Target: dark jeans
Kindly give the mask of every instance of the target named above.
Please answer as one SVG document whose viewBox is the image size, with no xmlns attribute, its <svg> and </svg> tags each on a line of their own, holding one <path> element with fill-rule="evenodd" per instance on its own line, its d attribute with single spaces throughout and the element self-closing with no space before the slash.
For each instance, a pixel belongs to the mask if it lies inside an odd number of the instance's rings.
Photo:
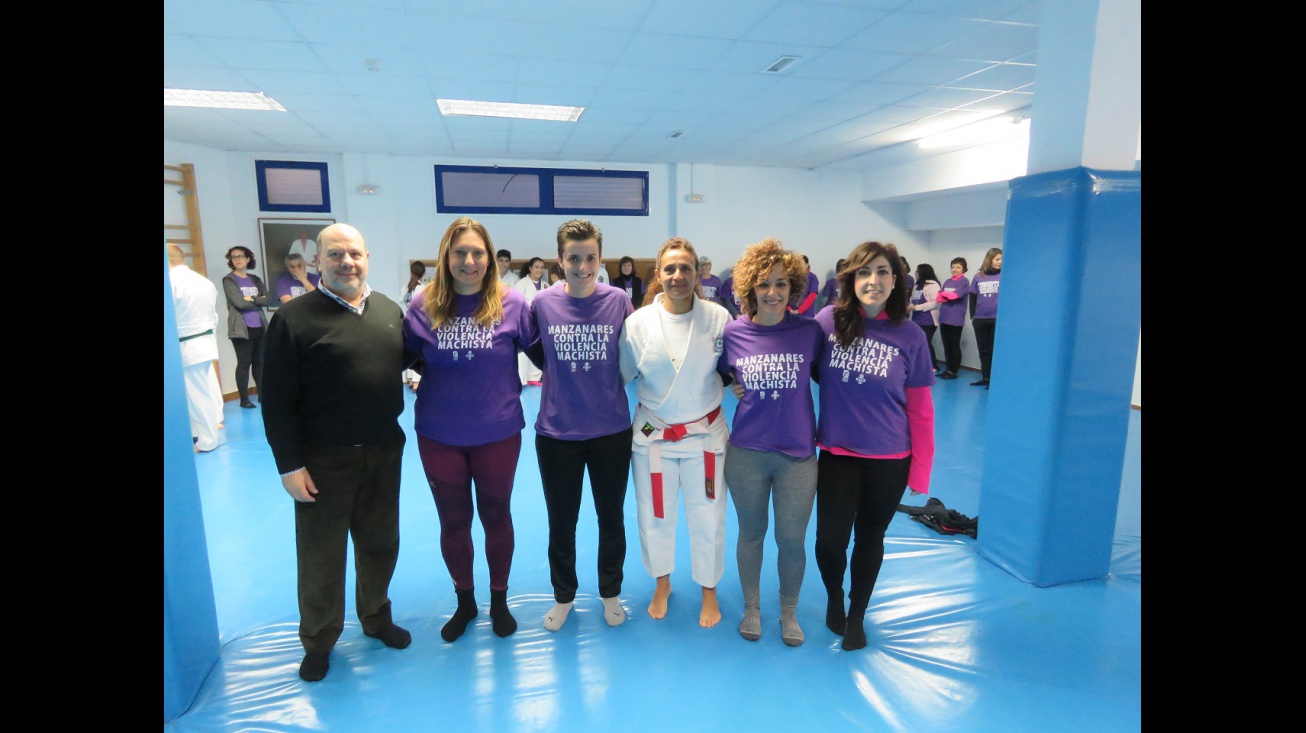
<svg viewBox="0 0 1306 733">
<path fill-rule="evenodd" d="M 996 318 L 990 319 L 972 319 L 972 325 L 976 340 L 979 357 L 981 364 L 982 378 L 987 381 L 990 377 L 991 366 L 996 327 Z"/>
<path fill-rule="evenodd" d="M 819 454 L 816 505 L 817 520 L 815 546 L 815 556 L 823 583 L 829 593 L 841 592 L 845 570 L 848 566 L 847 550 L 854 528 L 856 532 L 851 561 L 851 582 L 849 594 L 849 615 L 866 610 L 884 558 L 884 537 L 907 485 L 911 457 L 896 459 L 873 459 L 835 455 L 822 449 Z"/>
<path fill-rule="evenodd" d="M 403 444 L 384 446 L 311 447 L 304 450 L 305 466 L 318 490 L 315 502 L 294 502 L 300 623 L 299 636 L 306 652 L 330 652 L 342 632 L 344 623 L 347 544 L 352 535 L 356 574 L 355 589 L 356 611 L 364 632 L 377 633 L 392 624 L 391 603 L 387 594 L 399 553 L 399 495 Z"/>
<path fill-rule="evenodd" d="M 250 327 L 246 329 L 250 335 L 248 339 L 236 338 L 231 339 L 237 360 L 235 372 L 235 379 L 241 402 L 248 402 L 248 392 L 251 368 L 253 373 L 253 378 L 256 385 L 261 386 L 261 381 L 263 362 L 263 335 L 264 329 L 260 327 Z"/>
<path fill-rule="evenodd" d="M 956 374 L 960 370 L 962 355 L 962 349 L 961 342 L 963 327 L 941 324 L 939 327 L 941 331 L 941 340 L 943 344 L 945 355 L 946 371 Z"/>
<path fill-rule="evenodd" d="M 576 530 L 582 498 L 583 476 L 587 467 L 598 524 L 599 538 L 597 570 L 599 594 L 603 598 L 617 597 L 621 591 L 626 550 L 624 523 L 624 504 L 629 478 L 631 455 L 632 428 L 620 432 L 587 440 L 567 441 L 536 433 L 536 451 L 548 516 L 549 530 L 548 556 L 556 603 L 568 603 L 574 601 L 578 585 L 576 570 Z"/>
</svg>

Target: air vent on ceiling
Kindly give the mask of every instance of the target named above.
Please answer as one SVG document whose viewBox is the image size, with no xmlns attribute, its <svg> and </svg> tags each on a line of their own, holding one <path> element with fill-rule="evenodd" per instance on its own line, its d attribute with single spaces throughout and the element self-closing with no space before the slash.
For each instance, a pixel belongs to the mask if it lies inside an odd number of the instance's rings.
<svg viewBox="0 0 1306 733">
<path fill-rule="evenodd" d="M 669 134 L 668 138 L 679 138 L 684 134 L 683 131 L 677 130 Z"/>
<path fill-rule="evenodd" d="M 798 60 L 799 56 L 783 55 L 763 70 L 766 73 L 779 73 Z"/>
</svg>

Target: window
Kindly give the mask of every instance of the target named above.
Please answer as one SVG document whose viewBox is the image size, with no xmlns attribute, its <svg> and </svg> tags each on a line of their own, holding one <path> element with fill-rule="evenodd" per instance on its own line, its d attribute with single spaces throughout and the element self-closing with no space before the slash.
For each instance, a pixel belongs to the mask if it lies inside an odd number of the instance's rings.
<svg viewBox="0 0 1306 733">
<path fill-rule="evenodd" d="M 648 172 L 570 169 L 490 167 L 435 165 L 437 208 L 438 213 L 492 213 L 582 216 L 590 215 L 648 216 Z"/>
<path fill-rule="evenodd" d="M 259 202 L 260 211 L 327 213 L 331 211 L 326 163 L 308 162 L 255 160 Z"/>
</svg>

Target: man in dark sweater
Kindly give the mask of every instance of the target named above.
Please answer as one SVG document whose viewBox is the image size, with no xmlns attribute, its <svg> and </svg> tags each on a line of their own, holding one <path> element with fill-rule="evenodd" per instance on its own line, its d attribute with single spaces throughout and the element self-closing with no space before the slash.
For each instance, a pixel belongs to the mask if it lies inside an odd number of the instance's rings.
<svg viewBox="0 0 1306 733">
<path fill-rule="evenodd" d="M 416 359 L 403 348 L 401 307 L 366 284 L 369 254 L 360 231 L 342 222 L 325 228 L 319 236 L 321 287 L 282 305 L 270 322 L 265 340 L 265 369 L 260 385 L 265 430 L 285 491 L 294 499 L 301 642 L 306 652 L 298 673 L 306 681 L 322 680 L 329 668 L 329 655 L 344 628 L 347 543 L 352 534 L 356 562 L 356 609 L 364 634 L 398 650 L 409 646 L 411 634 L 393 623 L 388 589 L 396 564 L 399 547 L 399 496 L 404 433 L 397 421 L 404 408 L 401 372 Z"/>
</svg>

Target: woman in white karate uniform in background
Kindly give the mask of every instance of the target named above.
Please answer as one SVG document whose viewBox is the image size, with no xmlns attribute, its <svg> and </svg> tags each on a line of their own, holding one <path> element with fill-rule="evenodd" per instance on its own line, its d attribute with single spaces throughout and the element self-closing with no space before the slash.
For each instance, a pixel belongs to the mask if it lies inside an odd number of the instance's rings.
<svg viewBox="0 0 1306 733">
<path fill-rule="evenodd" d="M 675 565 L 675 538 L 679 498 L 683 498 L 690 539 L 692 578 L 703 588 L 699 626 L 712 627 L 722 619 L 715 588 L 723 575 L 727 497 L 723 470 L 728 428 L 720 407 L 724 393 L 722 378 L 715 369 L 722 350 L 722 332 L 732 316 L 722 307 L 698 296 L 699 259 L 691 242 L 675 236 L 661 244 L 646 305 L 627 318 L 621 334 L 620 363 L 623 381 L 635 379 L 638 402 L 633 423 L 632 464 L 643 565 L 657 583 L 647 612 L 657 620 L 665 616 L 671 591 L 670 575 Z"/>
</svg>

